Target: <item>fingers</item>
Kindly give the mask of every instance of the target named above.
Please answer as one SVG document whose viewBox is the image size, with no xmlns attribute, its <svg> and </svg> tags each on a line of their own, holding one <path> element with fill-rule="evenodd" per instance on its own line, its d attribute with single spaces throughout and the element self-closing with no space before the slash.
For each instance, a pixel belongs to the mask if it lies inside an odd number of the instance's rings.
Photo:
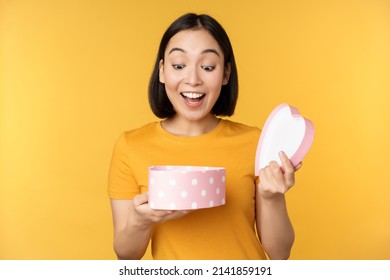
<svg viewBox="0 0 390 280">
<path fill-rule="evenodd" d="M 282 150 L 279 154 L 280 159 L 281 159 L 283 170 L 284 168 L 284 178 L 287 186 L 290 187 L 294 185 L 295 183 L 295 169 L 291 162 L 287 156 Z"/>
<path fill-rule="evenodd" d="M 297 171 L 302 167 L 303 163 L 302 162 L 298 163 L 295 167 L 295 171 Z"/>
<path fill-rule="evenodd" d="M 166 221 L 179 218 L 189 213 L 191 211 L 183 211 L 163 210 L 155 210 L 151 209 L 150 215 L 148 218 L 154 223 L 159 223 L 166 222 Z"/>
<path fill-rule="evenodd" d="M 154 223 L 160 223 L 172 219 L 178 218 L 187 214 L 192 211 L 184 211 L 162 210 L 158 210 L 150 208 L 148 201 L 148 196 L 147 192 L 142 194 L 136 195 L 133 199 L 134 210 L 139 219 L 143 221 L 143 223 L 147 224 Z"/>
<path fill-rule="evenodd" d="M 279 157 L 282 163 L 282 167 L 283 167 L 285 173 L 292 173 L 294 172 L 294 168 L 290 160 L 285 153 L 286 152 L 281 151 L 280 153 L 279 151 Z"/>
<path fill-rule="evenodd" d="M 265 176 L 260 180 L 263 180 L 264 184 L 267 188 L 267 189 L 273 193 L 285 193 L 288 189 L 289 187 L 286 181 L 286 173 L 283 172 L 282 169 L 276 161 L 271 161 L 268 167 L 264 168 L 264 174 Z"/>
<path fill-rule="evenodd" d="M 164 217 L 166 218 L 162 221 L 172 220 L 170 219 L 176 219 L 181 217 L 191 212 L 192 211 L 183 210 L 185 211 L 171 211 L 172 213 Z"/>
<path fill-rule="evenodd" d="M 294 167 L 289 159 L 285 153 L 286 152 L 281 151 L 279 154 L 279 156 L 282 162 L 282 168 L 284 172 L 286 168 L 286 166 L 291 166 L 294 171 L 298 171 L 302 166 L 303 164 L 304 163 L 300 162 Z"/>
<path fill-rule="evenodd" d="M 160 218 L 172 213 L 172 211 L 160 211 L 151 209 L 149 205 L 148 204 L 148 194 L 146 193 L 141 193 L 143 194 L 136 195 L 133 199 L 134 209 L 137 214 L 143 219 L 152 221 L 158 220 Z"/>
<path fill-rule="evenodd" d="M 282 165 L 281 167 L 276 161 L 271 161 L 268 166 L 260 170 L 259 179 L 260 177 L 260 182 L 259 186 L 262 193 L 267 195 L 271 194 L 284 193 L 288 191 L 295 183 L 295 171 L 301 167 L 301 162 L 295 169 L 287 156 L 284 152 L 280 152 L 279 155 Z"/>
</svg>

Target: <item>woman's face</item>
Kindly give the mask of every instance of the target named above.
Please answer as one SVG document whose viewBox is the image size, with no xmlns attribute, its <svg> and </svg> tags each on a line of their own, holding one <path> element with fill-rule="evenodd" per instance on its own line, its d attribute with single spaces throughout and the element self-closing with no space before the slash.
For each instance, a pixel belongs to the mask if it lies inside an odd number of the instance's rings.
<svg viewBox="0 0 390 280">
<path fill-rule="evenodd" d="M 174 35 L 170 40 L 165 51 L 164 60 L 160 60 L 160 82 L 165 84 L 165 88 L 168 96 L 176 112 L 176 117 L 184 118 L 191 121 L 197 121 L 212 116 L 211 111 L 220 94 L 222 85 L 228 84 L 230 72 L 230 65 L 225 68 L 224 56 L 218 44 L 208 31 L 201 29 L 195 30 L 187 30 L 181 31 Z"/>
</svg>

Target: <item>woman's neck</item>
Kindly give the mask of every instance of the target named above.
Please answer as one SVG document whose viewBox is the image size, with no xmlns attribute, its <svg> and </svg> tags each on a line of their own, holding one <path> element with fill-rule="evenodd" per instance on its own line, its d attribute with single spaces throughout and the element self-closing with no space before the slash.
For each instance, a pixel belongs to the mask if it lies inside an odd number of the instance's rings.
<svg viewBox="0 0 390 280">
<path fill-rule="evenodd" d="M 162 121 L 162 127 L 168 132 L 175 135 L 180 136 L 185 136 L 189 137 L 194 136 L 198 136 L 209 132 L 213 130 L 219 123 L 219 119 L 214 115 L 210 114 L 209 116 L 200 120 L 194 120 L 194 121 L 178 117 L 177 115 L 169 118 Z"/>
</svg>

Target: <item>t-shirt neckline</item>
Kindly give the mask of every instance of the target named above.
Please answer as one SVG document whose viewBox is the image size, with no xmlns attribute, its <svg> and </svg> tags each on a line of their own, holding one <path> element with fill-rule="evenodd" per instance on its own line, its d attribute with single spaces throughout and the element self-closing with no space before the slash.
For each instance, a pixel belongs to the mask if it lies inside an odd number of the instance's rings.
<svg viewBox="0 0 390 280">
<path fill-rule="evenodd" d="M 173 134 L 165 130 L 162 126 L 162 121 L 159 121 L 155 122 L 155 128 L 159 134 L 163 135 L 165 137 L 169 138 L 169 139 L 181 142 L 189 142 L 198 140 L 203 139 L 207 139 L 214 136 L 216 134 L 220 131 L 225 127 L 227 121 L 223 119 L 220 119 L 220 120 L 216 127 L 214 128 L 210 131 L 206 133 L 196 136 L 181 136 Z"/>
</svg>

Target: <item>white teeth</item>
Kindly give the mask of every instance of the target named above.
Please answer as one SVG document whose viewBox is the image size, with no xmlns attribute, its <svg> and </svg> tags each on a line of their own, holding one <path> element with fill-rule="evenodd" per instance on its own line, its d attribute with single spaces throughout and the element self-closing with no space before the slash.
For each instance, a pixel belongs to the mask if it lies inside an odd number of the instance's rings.
<svg viewBox="0 0 390 280">
<path fill-rule="evenodd" d="M 183 92 L 182 95 L 188 98 L 194 99 L 199 98 L 200 98 L 205 95 L 201 93 L 184 92 Z"/>
</svg>

